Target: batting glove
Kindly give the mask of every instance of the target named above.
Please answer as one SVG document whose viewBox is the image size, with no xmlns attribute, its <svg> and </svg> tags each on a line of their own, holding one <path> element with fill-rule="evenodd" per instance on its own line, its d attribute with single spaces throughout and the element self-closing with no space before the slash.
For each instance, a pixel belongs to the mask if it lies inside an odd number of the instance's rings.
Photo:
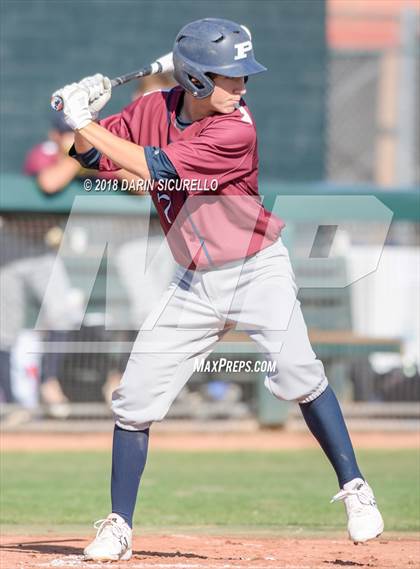
<svg viewBox="0 0 420 569">
<path fill-rule="evenodd" d="M 92 115 L 89 109 L 89 99 L 87 90 L 82 87 L 77 83 L 73 83 L 53 93 L 53 97 L 57 95 L 63 99 L 64 106 L 63 111 L 64 117 L 68 125 L 74 130 L 80 130 L 89 124 L 93 119 Z"/>
<path fill-rule="evenodd" d="M 99 73 L 92 76 L 89 76 L 83 79 L 79 82 L 79 86 L 83 87 L 88 92 L 89 102 L 89 109 L 95 121 L 100 111 L 108 102 L 110 100 L 112 92 L 112 87 L 110 79 Z"/>
</svg>

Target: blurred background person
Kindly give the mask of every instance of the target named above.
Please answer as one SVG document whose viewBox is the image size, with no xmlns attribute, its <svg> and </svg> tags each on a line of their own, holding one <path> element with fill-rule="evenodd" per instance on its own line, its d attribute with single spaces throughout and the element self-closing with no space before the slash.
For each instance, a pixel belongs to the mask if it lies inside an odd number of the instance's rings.
<svg viewBox="0 0 420 569">
<path fill-rule="evenodd" d="M 23 170 L 26 175 L 34 176 L 40 189 L 47 194 L 55 194 L 65 189 L 75 179 L 93 178 L 112 179 L 132 178 L 131 174 L 122 170 L 118 172 L 108 173 L 101 173 L 81 167 L 79 163 L 70 157 L 68 153 L 74 141 L 74 134 L 69 128 L 64 119 L 62 112 L 52 112 L 50 129 L 48 133 L 48 139 L 35 145 L 27 154 L 24 161 Z"/>
<path fill-rule="evenodd" d="M 51 126 L 48 132 L 48 139 L 34 146 L 27 154 L 24 163 L 23 170 L 25 174 L 32 176 L 36 176 L 37 183 L 42 191 L 48 194 L 52 194 L 60 191 L 66 187 L 73 179 L 81 174 L 81 167 L 67 154 L 74 141 L 74 134 L 66 123 L 61 112 L 57 113 L 53 112 L 51 119 Z"/>
<path fill-rule="evenodd" d="M 36 407 L 39 397 L 50 415 L 61 417 L 68 415 L 67 399 L 61 387 L 58 376 L 61 354 L 43 354 L 40 346 L 29 348 L 29 344 L 34 344 L 44 336 L 47 341 L 56 341 L 63 338 L 66 333 L 59 331 L 69 329 L 80 317 L 80 305 L 75 299 L 80 295 L 75 295 L 62 259 L 55 253 L 61 241 L 62 231 L 60 227 L 53 227 L 44 235 L 37 239 L 29 239 L 18 234 L 5 224 L 0 225 L 1 252 L 0 259 L 0 281 L 1 285 L 0 306 L 1 317 L 0 322 L 1 397 L 4 402 L 17 402 L 28 408 Z M 39 329 L 46 330 L 45 335 L 33 329 L 31 339 L 26 333 L 31 326 L 28 326 L 28 313 L 35 311 L 37 314 L 41 303 L 43 307 L 39 317 Z M 21 367 L 22 352 L 36 352 L 33 358 Z M 33 379 L 30 385 L 22 378 L 22 374 Z M 45 294 L 51 278 L 53 279 L 49 295 Z M 34 386 L 39 384 L 39 395 L 34 393 Z M 27 388 L 33 393 L 28 397 Z"/>
</svg>

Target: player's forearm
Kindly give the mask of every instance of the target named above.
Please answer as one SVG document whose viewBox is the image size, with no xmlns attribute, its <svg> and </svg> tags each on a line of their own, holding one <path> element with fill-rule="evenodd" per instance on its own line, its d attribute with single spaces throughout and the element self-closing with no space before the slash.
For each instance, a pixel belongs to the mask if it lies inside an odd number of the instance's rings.
<svg viewBox="0 0 420 569">
<path fill-rule="evenodd" d="M 74 131 L 74 145 L 75 149 L 78 154 L 83 154 L 91 150 L 92 146 L 78 131 Z"/>
<path fill-rule="evenodd" d="M 76 133 L 92 146 L 122 168 L 145 180 L 151 179 L 145 156 L 143 147 L 137 145 L 131 142 L 124 140 L 113 134 L 106 129 L 96 123 L 92 122 Z"/>
</svg>

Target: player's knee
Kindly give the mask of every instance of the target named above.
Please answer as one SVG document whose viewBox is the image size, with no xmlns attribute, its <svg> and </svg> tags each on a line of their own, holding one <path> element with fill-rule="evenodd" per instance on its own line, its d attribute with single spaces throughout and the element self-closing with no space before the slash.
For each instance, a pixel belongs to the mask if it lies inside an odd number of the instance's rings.
<svg viewBox="0 0 420 569">
<path fill-rule="evenodd" d="M 123 390 L 116 390 L 113 395 L 112 406 L 112 412 L 117 423 L 123 428 L 141 430 L 150 427 L 152 423 L 162 421 L 169 410 L 171 403 L 169 399 L 164 397 L 149 399 L 140 399 L 134 400 L 125 396 Z"/>
<path fill-rule="evenodd" d="M 127 409 L 116 405 L 112 405 L 112 409 L 115 421 L 120 426 L 129 430 L 143 430 L 150 427 L 155 422 L 161 421 L 166 415 L 168 409 L 154 408 L 150 407 L 131 409 Z"/>
<path fill-rule="evenodd" d="M 277 381 L 277 378 L 272 376 L 266 376 L 264 383 L 265 386 L 272 395 L 278 399 L 284 401 L 295 401 L 297 392 L 293 389 L 288 386 L 283 385 L 281 381 Z"/>
<path fill-rule="evenodd" d="M 321 394 L 328 384 L 322 363 L 318 360 L 313 361 L 305 364 L 295 364 L 292 362 L 277 362 L 278 364 L 275 372 L 267 375 L 265 379 L 265 387 L 278 399 L 286 401 L 301 401 L 314 399 Z"/>
</svg>

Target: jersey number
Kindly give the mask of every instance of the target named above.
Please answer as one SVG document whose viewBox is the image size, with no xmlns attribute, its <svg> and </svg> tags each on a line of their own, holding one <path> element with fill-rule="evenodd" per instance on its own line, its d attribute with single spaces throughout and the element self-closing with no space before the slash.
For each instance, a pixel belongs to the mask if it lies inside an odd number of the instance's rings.
<svg viewBox="0 0 420 569">
<path fill-rule="evenodd" d="M 172 222 L 169 217 L 168 213 L 171 207 L 171 197 L 167 194 L 160 194 L 159 192 L 157 197 L 159 203 L 162 201 L 167 202 L 166 208 L 165 206 L 164 209 L 164 213 L 167 220 L 170 225 Z"/>
</svg>

